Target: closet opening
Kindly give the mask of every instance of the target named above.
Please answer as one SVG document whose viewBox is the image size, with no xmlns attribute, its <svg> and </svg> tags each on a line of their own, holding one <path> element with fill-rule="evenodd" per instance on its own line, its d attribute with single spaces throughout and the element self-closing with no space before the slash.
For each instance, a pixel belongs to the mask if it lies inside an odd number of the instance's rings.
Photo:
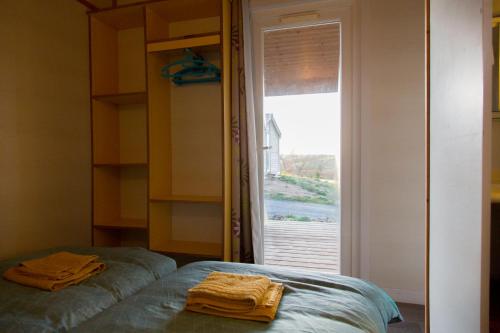
<svg viewBox="0 0 500 333">
<path fill-rule="evenodd" d="M 340 45 L 341 23 L 335 22 L 267 30 L 263 32 L 263 75 L 264 85 L 263 108 L 263 122 L 264 226 L 264 263 L 340 274 L 340 203 L 341 120 L 340 85 Z"/>
</svg>

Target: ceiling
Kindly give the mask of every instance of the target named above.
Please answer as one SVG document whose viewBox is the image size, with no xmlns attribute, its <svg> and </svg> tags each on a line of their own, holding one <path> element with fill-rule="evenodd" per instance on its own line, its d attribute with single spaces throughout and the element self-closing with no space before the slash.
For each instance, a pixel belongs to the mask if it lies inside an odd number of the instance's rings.
<svg viewBox="0 0 500 333">
<path fill-rule="evenodd" d="M 298 28 L 278 30 L 264 33 L 264 66 L 265 96 L 273 96 L 338 92 L 340 41 L 340 24 L 334 23 Z"/>
</svg>

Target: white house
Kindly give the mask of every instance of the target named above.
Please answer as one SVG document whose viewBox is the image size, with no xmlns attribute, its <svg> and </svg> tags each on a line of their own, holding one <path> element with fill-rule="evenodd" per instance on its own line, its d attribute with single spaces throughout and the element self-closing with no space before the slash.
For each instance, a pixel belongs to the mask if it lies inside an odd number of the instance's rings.
<svg viewBox="0 0 500 333">
<path fill-rule="evenodd" d="M 265 151 L 264 155 L 264 159 L 265 175 L 280 175 L 280 151 L 279 147 L 281 135 L 281 132 L 272 114 L 265 114 L 264 139 L 264 146 Z"/>
</svg>

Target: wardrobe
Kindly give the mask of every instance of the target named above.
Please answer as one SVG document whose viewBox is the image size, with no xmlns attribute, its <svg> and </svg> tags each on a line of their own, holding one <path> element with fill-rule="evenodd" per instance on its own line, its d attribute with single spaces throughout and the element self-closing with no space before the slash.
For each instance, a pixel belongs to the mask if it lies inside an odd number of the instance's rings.
<svg viewBox="0 0 500 333">
<path fill-rule="evenodd" d="M 165 0 L 121 6 L 89 13 L 91 90 L 93 212 L 92 231 L 94 246 L 143 246 L 159 252 L 209 257 L 228 260 L 230 255 L 231 207 L 230 181 L 231 173 L 230 59 L 231 49 L 230 0 Z M 162 75 L 162 68 L 183 58 L 187 54 L 194 54 L 220 69 L 220 81 L 177 85 Z"/>
</svg>

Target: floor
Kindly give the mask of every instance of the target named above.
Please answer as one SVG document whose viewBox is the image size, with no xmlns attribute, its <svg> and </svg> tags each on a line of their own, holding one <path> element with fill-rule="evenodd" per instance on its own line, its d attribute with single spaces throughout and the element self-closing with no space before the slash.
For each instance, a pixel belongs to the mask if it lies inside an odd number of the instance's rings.
<svg viewBox="0 0 500 333">
<path fill-rule="evenodd" d="M 264 228 L 265 264 L 301 268 L 327 272 L 339 274 L 339 231 L 338 224 L 333 222 L 279 221 L 273 221 L 269 220 L 265 222 Z"/>
<path fill-rule="evenodd" d="M 402 303 L 398 303 L 398 306 L 404 318 L 404 322 L 389 325 L 388 333 L 424 333 L 424 323 L 425 313 L 424 306 L 420 305 L 408 304 Z"/>
</svg>

